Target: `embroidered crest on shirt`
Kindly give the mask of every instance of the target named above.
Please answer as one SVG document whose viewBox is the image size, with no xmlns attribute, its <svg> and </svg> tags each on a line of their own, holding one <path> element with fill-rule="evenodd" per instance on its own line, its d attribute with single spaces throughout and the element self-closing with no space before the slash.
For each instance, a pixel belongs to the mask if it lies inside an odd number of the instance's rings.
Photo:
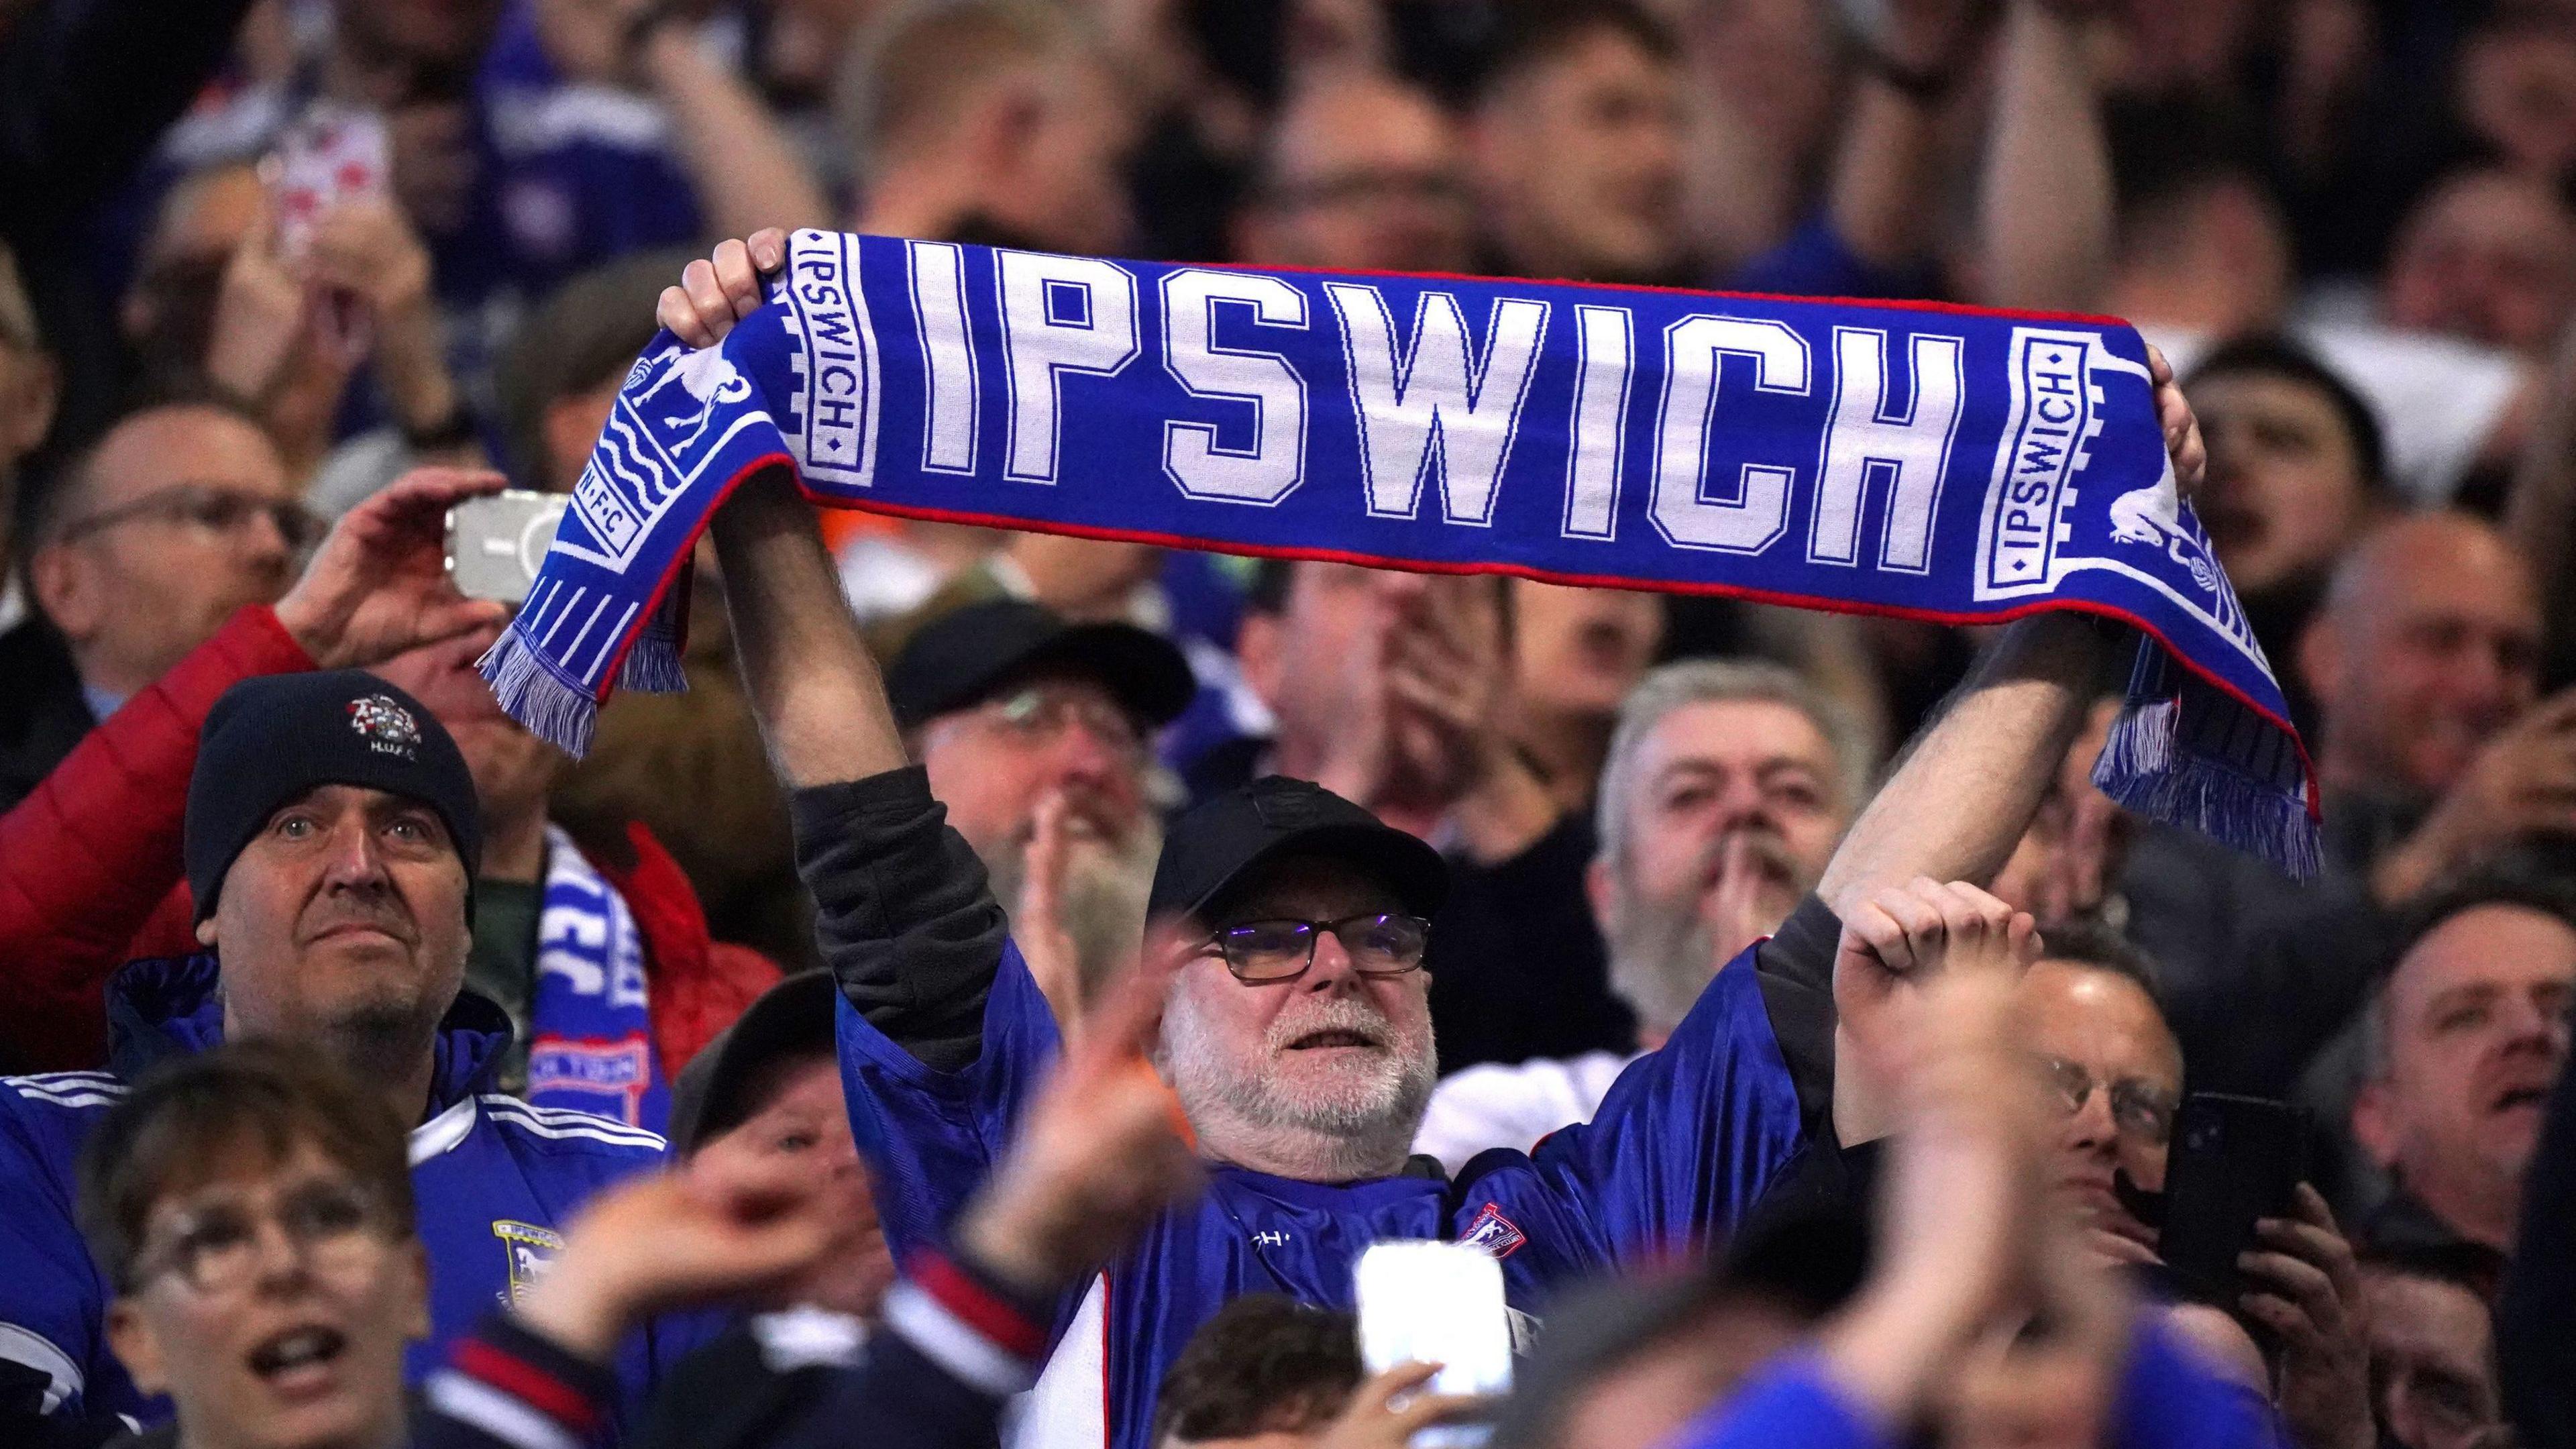
<svg viewBox="0 0 2576 1449">
<path fill-rule="evenodd" d="M 491 1231 L 502 1244 L 507 1257 L 508 1288 L 497 1296 L 505 1307 L 513 1307 L 522 1301 L 565 1246 L 562 1237 L 546 1228 L 511 1220 L 494 1220 Z"/>
<path fill-rule="evenodd" d="M 1489 1202 L 1482 1207 L 1458 1241 L 1463 1245 L 1476 1249 L 1499 1261 L 1509 1256 L 1527 1241 L 1525 1234 L 1502 1213 L 1497 1204 Z"/>
</svg>

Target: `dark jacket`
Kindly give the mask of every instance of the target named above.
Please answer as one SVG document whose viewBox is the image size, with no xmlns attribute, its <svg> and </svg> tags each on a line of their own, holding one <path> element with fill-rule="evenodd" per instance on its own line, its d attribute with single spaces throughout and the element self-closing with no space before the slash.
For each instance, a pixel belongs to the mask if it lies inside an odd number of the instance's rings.
<svg viewBox="0 0 2576 1449">
<path fill-rule="evenodd" d="M 810 1364 L 741 1330 L 708 1344 L 674 1370 L 669 1391 L 657 1400 L 645 1431 L 647 1445 L 684 1444 L 691 1449 L 839 1449 L 862 1443 L 877 1449 L 987 1449 L 996 1442 L 1003 1403 L 1032 1382 L 1045 1329 L 1026 1304 L 962 1263 L 942 1258 L 910 1264 L 911 1275 L 888 1296 L 886 1321 L 852 1363 Z M 412 1449 L 524 1449 L 530 1418 L 557 1429 L 568 1443 L 583 1443 L 605 1416 L 613 1385 L 607 1374 L 506 1317 L 496 1317 L 454 1347 L 449 1363 L 426 1387 L 424 1413 L 415 1419 Z"/>
<path fill-rule="evenodd" d="M 68 650 L 58 631 L 42 617 L 29 617 L 0 636 L 0 718 L 0 811 L 24 801 L 95 725 Z"/>
</svg>

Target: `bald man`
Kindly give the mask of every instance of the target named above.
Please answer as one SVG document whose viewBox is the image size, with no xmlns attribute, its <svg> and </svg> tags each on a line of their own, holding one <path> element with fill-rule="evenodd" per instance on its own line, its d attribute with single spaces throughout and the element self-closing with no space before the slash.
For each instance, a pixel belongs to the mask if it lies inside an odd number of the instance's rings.
<svg viewBox="0 0 2576 1449">
<path fill-rule="evenodd" d="M 1460 271 L 1468 269 L 1472 253 L 1472 212 L 1464 182 L 1461 143 L 1456 124 L 1425 91 L 1398 81 L 1365 73 L 1342 73 L 1301 88 L 1282 108 L 1254 188 L 1235 224 L 1236 247 L 1243 260 L 1252 264 L 1353 270 Z"/>
<path fill-rule="evenodd" d="M 2291 665 L 2317 701 L 2320 724 L 2311 742 L 2324 791 L 2325 871 L 2303 888 L 2267 868 L 2158 828 L 2143 829 L 2120 876 L 2132 936 L 2172 968 L 2170 1013 L 2203 1088 L 2287 1094 L 2310 1057 L 2347 1023 L 2392 939 L 2391 915 L 2432 886 L 2535 830 L 2576 830 L 2576 694 L 2537 703 L 2541 609 L 2531 571 L 2490 525 L 2462 513 L 2427 513 L 2392 519 L 2367 535 L 2339 564 Z M 2266 1031 L 2243 1031 L 2247 1011 L 2261 1013 Z"/>
<path fill-rule="evenodd" d="M 297 499 L 280 456 L 256 421 L 228 404 L 189 402 L 141 407 L 121 419 L 25 509 L 28 595 L 38 614 L 0 638 L 0 739 L 0 809 L 21 800 L 96 723 L 202 643 L 243 605 L 273 602 L 285 592 L 314 524 Z"/>
</svg>

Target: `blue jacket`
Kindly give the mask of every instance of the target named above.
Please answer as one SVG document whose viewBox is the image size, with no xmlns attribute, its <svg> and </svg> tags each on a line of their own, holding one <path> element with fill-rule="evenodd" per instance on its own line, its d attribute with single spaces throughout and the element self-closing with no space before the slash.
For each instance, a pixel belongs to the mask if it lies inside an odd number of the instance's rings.
<svg viewBox="0 0 2576 1449">
<path fill-rule="evenodd" d="M 1750 950 L 1718 975 L 1664 1047 L 1630 1066 L 1589 1124 L 1558 1131 L 1531 1153 L 1488 1151 L 1448 1181 L 1427 1158 L 1402 1175 L 1338 1185 L 1296 1181 L 1220 1164 L 1200 1202 L 1163 1216 L 1101 1275 L 1053 1306 L 1050 1356 L 1023 1420 L 1022 1449 L 1147 1449 L 1158 1381 L 1191 1334 L 1234 1294 L 1269 1290 L 1315 1305 L 1350 1307 L 1356 1257 L 1375 1240 L 1432 1238 L 1468 1242 L 1500 1260 L 1510 1308 L 1536 1318 L 1556 1287 L 1723 1238 L 1811 1141 L 1801 1089 Z M 914 768 L 798 791 L 793 802 L 802 874 L 818 904 L 818 936 L 843 990 L 835 1009 L 837 1052 L 853 1134 L 868 1163 L 885 1238 L 901 1262 L 946 1241 L 955 1217 L 1007 1148 L 1059 1048 L 1053 1015 L 1006 931 L 981 869 Z"/>
<path fill-rule="evenodd" d="M 75 1226 L 75 1160 L 90 1130 L 125 1090 L 124 1080 L 163 1055 L 201 1050 L 221 1040 L 222 1014 L 214 955 L 131 962 L 108 983 L 112 1072 L 69 1072 L 0 1079 L 0 1357 L 45 1375 L 48 1414 L 70 1420 L 123 1416 L 145 1425 L 168 1417 L 167 1401 L 142 1396 L 104 1341 L 104 1308 L 113 1293 Z M 406 1377 L 417 1384 L 441 1361 L 446 1344 L 525 1288 L 560 1246 L 562 1228 L 591 1193 L 629 1174 L 658 1166 L 667 1154 L 661 1137 L 610 1119 L 566 1110 L 536 1108 L 487 1089 L 511 1030 L 500 1009 L 471 994 L 460 996 L 439 1029 L 428 1117 L 409 1134 L 419 1231 L 431 1266 L 431 1340 L 411 1346 Z M 714 1334 L 710 1320 L 676 1319 L 649 1324 L 622 1349 L 618 1376 L 635 1399 L 668 1363 Z"/>
</svg>

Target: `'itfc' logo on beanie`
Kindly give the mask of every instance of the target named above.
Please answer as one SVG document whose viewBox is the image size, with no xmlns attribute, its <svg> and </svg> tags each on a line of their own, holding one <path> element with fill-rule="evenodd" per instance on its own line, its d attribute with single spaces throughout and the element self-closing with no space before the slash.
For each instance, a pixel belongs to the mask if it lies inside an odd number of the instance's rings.
<svg viewBox="0 0 2576 1449">
<path fill-rule="evenodd" d="M 421 736 L 417 721 L 405 707 L 387 695 L 375 694 L 351 700 L 347 705 L 353 729 L 367 740 L 372 751 L 413 759 Z"/>
</svg>

